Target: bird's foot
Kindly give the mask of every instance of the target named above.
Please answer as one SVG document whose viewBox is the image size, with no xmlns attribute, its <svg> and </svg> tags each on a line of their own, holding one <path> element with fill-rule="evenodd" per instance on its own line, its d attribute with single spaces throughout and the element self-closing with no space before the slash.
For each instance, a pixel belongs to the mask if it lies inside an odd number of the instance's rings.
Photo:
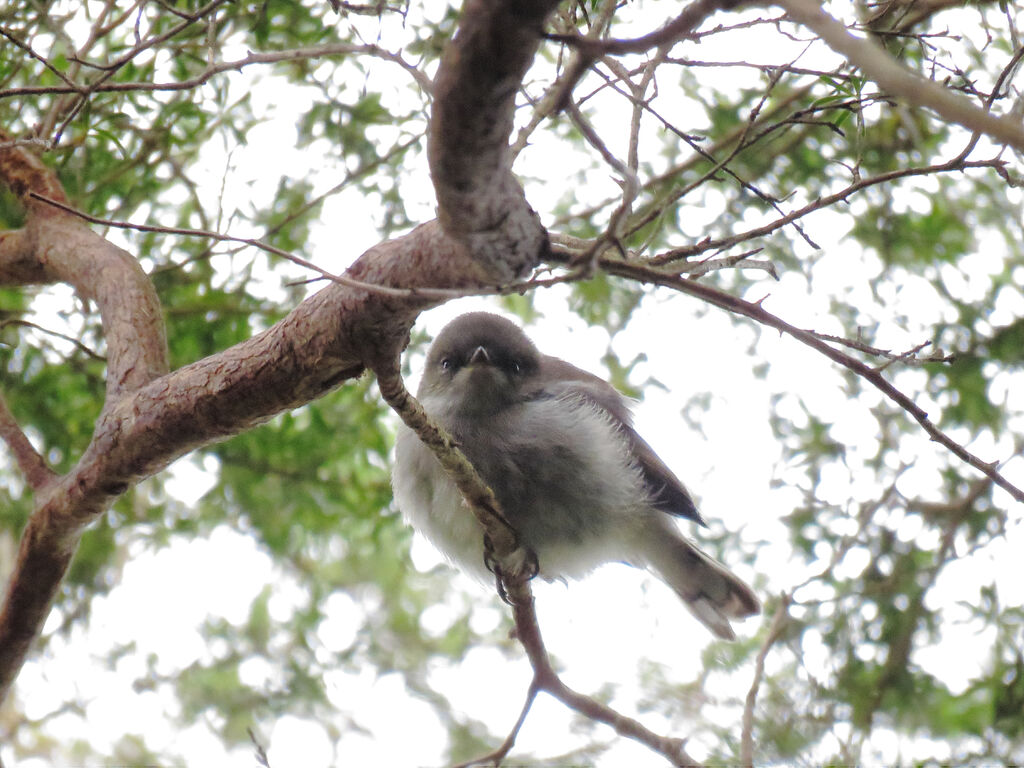
<svg viewBox="0 0 1024 768">
<path fill-rule="evenodd" d="M 511 604 L 506 585 L 520 584 L 537 576 L 539 572 L 539 565 L 536 555 L 530 548 L 520 545 L 508 555 L 498 560 L 493 551 L 493 546 L 489 538 L 485 534 L 484 541 L 484 563 L 488 570 L 495 576 L 497 592 L 504 602 Z"/>
</svg>

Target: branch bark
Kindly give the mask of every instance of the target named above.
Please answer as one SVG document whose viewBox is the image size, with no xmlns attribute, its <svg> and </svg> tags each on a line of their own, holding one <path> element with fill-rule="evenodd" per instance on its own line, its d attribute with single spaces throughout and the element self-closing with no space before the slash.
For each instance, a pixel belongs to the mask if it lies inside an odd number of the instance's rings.
<svg viewBox="0 0 1024 768">
<path fill-rule="evenodd" d="M 515 95 L 539 45 L 544 20 L 558 3 L 552 0 L 524 0 L 504 4 L 487 0 L 467 0 L 463 20 L 451 45 L 447 48 L 434 84 L 434 101 L 428 145 L 428 158 L 438 203 L 438 217 L 445 230 L 469 247 L 489 272 L 500 274 L 502 283 L 517 277 L 536 264 L 536 254 L 547 253 L 547 236 L 536 213 L 530 208 L 512 171 L 508 140 L 513 127 Z M 509 249 L 514 245 L 530 257 L 520 260 L 509 259 Z"/>
</svg>

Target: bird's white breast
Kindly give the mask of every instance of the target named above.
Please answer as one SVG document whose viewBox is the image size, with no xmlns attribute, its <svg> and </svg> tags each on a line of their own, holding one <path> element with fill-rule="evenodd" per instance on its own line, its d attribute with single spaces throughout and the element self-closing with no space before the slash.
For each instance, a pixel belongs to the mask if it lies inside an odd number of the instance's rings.
<svg viewBox="0 0 1024 768">
<path fill-rule="evenodd" d="M 537 554 L 541 573 L 546 578 L 580 577 L 603 562 L 634 559 L 637 537 L 646 515 L 655 514 L 646 502 L 641 475 L 632 461 L 626 441 L 604 411 L 584 399 L 570 396 L 533 401 L 520 411 L 511 412 L 480 428 L 487 430 L 485 437 L 466 435 L 463 446 L 470 457 L 481 452 L 474 440 L 484 439 L 498 441 L 493 454 L 501 458 L 476 462 L 482 470 L 487 466 L 494 490 L 504 487 L 506 511 L 525 544 Z M 482 528 L 428 448 L 404 426 L 397 437 L 394 490 L 396 501 L 410 522 L 462 569 L 487 579 L 483 558 Z M 579 467 L 571 477 L 562 477 L 555 466 Z M 431 403 L 425 399 L 424 405 L 431 413 Z M 433 414 L 443 422 L 446 416 Z"/>
</svg>

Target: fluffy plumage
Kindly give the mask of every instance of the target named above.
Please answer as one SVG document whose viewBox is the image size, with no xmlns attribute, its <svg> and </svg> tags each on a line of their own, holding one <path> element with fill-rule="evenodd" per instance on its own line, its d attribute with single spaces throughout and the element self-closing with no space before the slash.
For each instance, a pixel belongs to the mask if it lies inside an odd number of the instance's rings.
<svg viewBox="0 0 1024 768">
<path fill-rule="evenodd" d="M 426 411 L 455 437 L 463 451 L 492 489 L 522 542 L 535 553 L 542 578 L 580 577 L 602 563 L 620 561 L 651 570 L 676 591 L 694 615 L 720 637 L 734 638 L 729 621 L 758 613 L 761 606 L 750 588 L 680 533 L 672 516 L 704 523 L 685 487 L 633 428 L 627 400 L 607 382 L 564 361 L 541 354 L 517 325 L 499 316 L 480 312 L 459 316 L 441 331 L 430 350 L 418 396 Z M 409 429 L 402 428 L 397 439 L 393 483 L 396 499 L 407 518 L 462 569 L 485 577 L 481 528 L 432 454 Z"/>
</svg>

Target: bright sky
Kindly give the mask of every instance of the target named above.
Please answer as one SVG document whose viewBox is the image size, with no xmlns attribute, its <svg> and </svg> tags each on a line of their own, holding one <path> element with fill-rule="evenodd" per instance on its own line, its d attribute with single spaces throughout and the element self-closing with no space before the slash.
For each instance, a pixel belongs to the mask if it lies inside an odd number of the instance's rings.
<svg viewBox="0 0 1024 768">
<path fill-rule="evenodd" d="M 658 379 L 666 389 L 650 388 L 636 408 L 636 427 L 700 498 L 705 517 L 724 523 L 737 556 L 758 541 L 785 542 L 788 537 L 779 519 L 799 501 L 797 490 L 770 486 L 783 467 L 768 422 L 770 397 L 782 392 L 781 411 L 799 419 L 798 397 L 834 425 L 832 434 L 849 446 L 848 466 L 829 469 L 819 491 L 840 505 L 877 494 L 863 461 L 875 451 L 869 398 L 849 402 L 834 366 L 794 341 L 731 322 L 725 314 L 682 296 L 661 292 L 649 297 L 613 347 L 624 361 L 644 353 L 633 380 Z M 253 766 L 252 748 L 226 751 L 204 722 L 180 733 L 170 722 L 170 700 L 158 691 L 136 692 L 130 684 L 152 653 L 169 673 L 214 652 L 196 629 L 210 616 L 242 623 L 252 600 L 268 582 L 281 586 L 270 612 L 281 621 L 290 613 L 292 585 L 246 535 L 221 528 L 208 539 L 177 541 L 157 554 L 130 552 L 121 585 L 95 602 L 90 626 L 76 630 L 68 642 L 55 638 L 47 656 L 24 666 L 16 694 L 29 717 L 44 717 L 75 697 L 89 701 L 84 720 L 71 713 L 53 716 L 48 729 L 60 739 L 83 738 L 101 749 L 128 731 L 144 733 L 151 748 L 183 752 L 189 765 Z M 578 584 L 536 585 L 539 617 L 551 652 L 565 662 L 565 681 L 586 693 L 612 683 L 627 715 L 644 693 L 641 671 L 646 664 L 664 665 L 673 680 L 686 681 L 699 671 L 701 649 L 710 638 L 662 583 L 624 566 L 607 566 Z M 444 747 L 443 728 L 427 705 L 410 696 L 397 676 L 337 673 L 323 682 L 338 711 L 353 713 L 374 734 L 347 733 L 336 754 L 322 725 L 287 715 L 261 734 L 273 766 L 405 765 L 438 763 Z M 799 326 L 839 333 L 828 315 L 823 291 L 847 291 L 851 302 L 880 318 L 907 310 L 922 321 L 920 329 L 882 325 L 881 345 L 907 349 L 926 337 L 922 326 L 938 318 L 938 300 L 925 281 L 911 280 L 893 296 L 872 297 L 855 271 L 840 267 L 853 261 L 873 270 L 872 257 L 843 240 L 845 222 L 822 215 L 806 223 L 822 250 L 812 291 L 806 275 L 786 273 L 778 283 L 765 276 L 753 299 L 769 294 L 763 306 Z M 219 197 L 226 168 L 225 199 L 266 199 L 276 187 L 276 166 L 293 174 L 321 163 L 315 147 L 294 150 L 293 101 L 306 98 L 300 90 L 253 88 L 254 109 L 276 114 L 276 119 L 249 134 L 246 147 L 210 148 L 205 185 L 211 204 Z M 455 704 L 503 734 L 516 719 L 529 677 L 527 662 L 478 648 L 457 665 L 432 668 L 429 680 Z M 599 374 L 609 339 L 604 329 L 587 327 L 565 309 L 565 289 L 555 288 L 537 294 L 542 320 L 528 330 L 542 349 Z M 1017 525 L 1003 541 L 947 569 L 933 595 L 947 606 L 977 598 L 978 573 L 996 573 L 1003 601 L 1024 605 L 1018 562 L 1024 539 Z M 314 233 L 317 262 L 337 271 L 377 240 L 372 203 L 353 190 L 330 200 Z M 976 672 L 974 649 L 987 640 L 968 622 L 948 628 L 940 645 L 915 652 L 915 661 L 957 689 Z M 579 746 L 566 709 L 543 698 L 538 701 L 513 753 L 550 755 Z M 425 630 L 443 631 L 465 600 L 477 602 L 474 622 L 480 629 L 497 625 L 501 609 L 487 588 L 460 576 L 467 593 L 447 595 L 425 617 Z M 814 572 L 792 564 L 787 547 L 766 548 L 754 571 L 738 565 L 737 572 L 768 595 L 791 589 Z M 347 648 L 368 609 L 344 594 L 331 598 L 320 638 L 327 647 Z M 556 154 L 564 179 L 587 155 L 538 138 L 516 166 L 525 178 L 542 177 Z M 905 494 L 929 497 L 937 475 L 934 448 L 926 441 L 900 488 Z M 172 467 L 172 493 L 193 501 L 209 487 L 209 478 L 187 458 Z M 460 312 L 496 306 L 491 301 L 468 299 L 425 313 L 419 324 L 433 334 Z M 603 765 L 661 766 L 664 761 L 626 740 L 618 740 Z M 403 189 L 413 217 L 432 218 L 433 196 L 428 184 Z M 53 310 L 67 307 L 67 290 L 56 287 L 37 303 L 40 323 L 54 328 Z M 577 194 L 597 201 L 617 191 L 610 172 L 598 171 Z M 551 208 L 563 192 L 557 185 L 526 184 L 530 201 L 540 212 Z M 711 393 L 700 435 L 682 416 L 691 396 Z M 749 55 L 775 61 L 796 56 L 752 36 Z M 112 673 L 95 662 L 113 642 L 132 647 Z M 972 272 L 993 272 L 1001 267 L 1002 253 L 980 248 Z M 423 539 L 412 549 L 415 567 L 429 569 L 441 558 Z M 880 730 L 875 746 L 881 759 L 896 754 L 902 738 Z M 750 669 L 716 683 L 741 698 L 750 684 Z M 750 346 L 756 342 L 758 355 L 772 363 L 764 380 L 751 376 Z M 985 457 L 1007 456 L 1007 441 L 986 440 L 976 449 Z M 824 671 L 829 663 L 823 645 L 817 658 L 808 642 L 807 668 Z M 1018 458 L 1003 468 L 1010 479 L 1024 484 L 1024 461 Z M 242 672 L 252 682 L 264 681 L 271 672 L 255 662 Z M 1024 382 L 1001 382 L 1009 399 L 1024 399 Z M 854 551 L 839 567 L 862 570 L 866 555 Z M 1024 314 L 1019 297 L 998 310 L 1011 318 Z M 657 714 L 645 713 L 641 720 L 655 731 L 669 727 Z M 641 28 L 648 30 L 664 5 L 649 4 Z M 26 760 L 20 768 L 60 768 L 49 760 Z M 755 619 L 739 626 L 740 634 L 754 634 L 760 623 Z M 908 519 L 898 532 L 909 539 L 919 533 Z M 705 747 L 693 740 L 687 749 L 699 760 Z M 342 248 L 335 230 L 336 221 L 346 222 Z M 739 720 L 738 709 L 725 707 L 720 716 Z M 705 42 L 700 56 L 713 59 L 716 50 Z M 239 89 L 250 89 L 244 78 L 230 74 Z M 11 765 L 10 754 L 0 745 L 0 758 Z M 712 199 L 703 215 L 717 216 Z M 729 77 L 757 78 L 744 71 Z"/>
</svg>

